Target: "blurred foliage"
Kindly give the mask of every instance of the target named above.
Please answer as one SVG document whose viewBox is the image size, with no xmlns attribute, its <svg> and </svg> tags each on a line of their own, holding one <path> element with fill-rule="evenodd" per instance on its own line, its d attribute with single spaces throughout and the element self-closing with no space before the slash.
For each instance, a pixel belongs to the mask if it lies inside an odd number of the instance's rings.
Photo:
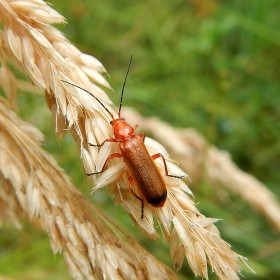
<svg viewBox="0 0 280 280">
<path fill-rule="evenodd" d="M 229 152 L 236 163 L 245 171 L 254 175 L 279 196 L 280 166 L 280 65 L 280 42 L 279 21 L 280 7 L 278 0 L 249 0 L 221 1 L 215 0 L 133 1 L 105 1 L 79 0 L 66 1 L 52 0 L 53 8 L 66 17 L 68 24 L 64 26 L 58 26 L 66 36 L 71 41 L 82 51 L 98 58 L 104 65 L 110 75 L 107 79 L 116 93 L 108 93 L 118 107 L 121 88 L 128 64 L 130 54 L 133 54 L 133 61 L 125 92 L 124 105 L 133 107 L 144 116 L 155 116 L 177 127 L 194 127 L 211 143 Z M 258 274 L 254 275 L 245 268 L 243 273 L 247 279 L 280 279 L 280 250 L 279 233 L 259 214 L 238 197 L 233 196 L 222 199 L 204 182 L 195 192 L 199 210 L 207 216 L 223 218 L 218 224 L 222 237 L 232 245 L 234 251 L 249 257 L 249 263 Z M 66 268 L 60 265 L 61 256 L 50 259 L 51 252 L 47 237 L 39 232 L 32 230 L 17 232 L 5 228 L 0 230 L 0 271 L 17 279 L 32 269 L 38 270 L 39 254 L 44 276 L 38 274 L 37 279 L 68 279 Z M 45 148 L 53 154 L 75 183 L 85 194 L 89 193 L 90 183 L 85 181 L 81 165 L 76 159 L 79 155 L 75 145 L 68 134 L 62 141 L 56 140 L 51 123 L 51 118 L 42 97 L 22 93 L 20 97 L 20 108 L 23 118 L 37 125 L 46 135 Z M 147 240 L 133 225 L 122 209 L 114 207 L 112 197 L 108 197 L 105 190 L 99 190 L 91 198 L 111 216 L 118 221 L 150 251 L 170 266 L 171 263 L 166 242 Z M 186 263 L 179 273 L 180 279 L 194 279 Z M 15 276 L 14 264 L 9 270 L 7 265 L 14 257 L 21 268 L 17 278 Z M 22 252 L 16 244 L 29 242 Z M 210 279 L 217 279 L 212 274 Z M 63 272 L 64 278 L 59 277 Z M 56 265 L 56 272 L 52 271 Z"/>
</svg>

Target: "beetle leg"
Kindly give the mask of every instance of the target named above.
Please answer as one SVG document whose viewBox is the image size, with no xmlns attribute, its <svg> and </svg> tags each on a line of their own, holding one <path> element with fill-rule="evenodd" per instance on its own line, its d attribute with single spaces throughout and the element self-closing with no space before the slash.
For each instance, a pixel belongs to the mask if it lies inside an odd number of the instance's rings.
<svg viewBox="0 0 280 280">
<path fill-rule="evenodd" d="M 123 156 L 119 153 L 114 153 L 109 156 L 108 157 L 105 162 L 101 171 L 98 172 L 88 173 L 87 176 L 90 176 L 102 173 L 104 170 L 106 165 L 109 160 L 117 157 L 119 158 Z"/>
<path fill-rule="evenodd" d="M 119 142 L 114 138 L 109 138 L 107 139 L 100 144 L 96 144 L 88 143 L 90 146 L 99 147 L 103 146 L 106 142 Z"/>
<path fill-rule="evenodd" d="M 165 172 L 166 176 L 171 177 L 177 178 L 179 179 L 184 178 L 184 176 L 180 176 L 172 175 L 168 174 L 168 171 L 166 161 L 162 154 L 161 153 L 157 153 L 159 154 L 156 154 L 152 156 L 151 156 L 153 160 L 154 160 L 160 157 L 162 158 L 164 164 Z"/>
<path fill-rule="evenodd" d="M 133 195 L 134 196 L 139 200 L 141 201 L 141 219 L 145 218 L 144 217 L 144 199 L 140 198 L 133 190 L 132 187 L 133 183 L 133 179 L 130 175 L 129 180 L 129 188 L 131 192 Z"/>
</svg>

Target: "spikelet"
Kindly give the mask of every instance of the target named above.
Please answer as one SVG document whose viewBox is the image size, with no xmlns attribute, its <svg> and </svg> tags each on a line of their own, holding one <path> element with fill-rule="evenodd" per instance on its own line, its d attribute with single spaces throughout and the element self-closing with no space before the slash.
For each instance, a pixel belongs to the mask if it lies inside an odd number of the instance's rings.
<svg viewBox="0 0 280 280">
<path fill-rule="evenodd" d="M 94 98 L 84 91 L 63 82 L 62 80 L 79 85 L 94 95 L 115 115 L 113 105 L 103 90 L 98 87 L 95 83 L 111 88 L 101 74 L 106 71 L 100 62 L 90 56 L 83 54 L 66 40 L 60 32 L 49 24 L 56 23 L 64 23 L 65 19 L 52 9 L 44 2 L 39 0 L 25 1 L 10 1 L 0 0 L 0 17 L 5 29 L 0 33 L 1 49 L 1 61 L 5 57 L 23 70 L 33 85 L 45 90 L 47 103 L 52 112 L 57 136 L 62 137 L 68 127 L 81 152 L 82 161 L 87 171 L 99 171 L 108 155 L 118 151 L 118 145 L 107 143 L 99 150 L 94 147 L 90 147 L 88 143 L 101 143 L 112 135 L 112 130 L 109 124 L 111 117 L 101 105 Z M 34 154 L 34 143 L 24 138 L 15 124 L 11 140 L 15 139 L 16 145 L 22 148 L 25 165 L 20 163 L 18 169 L 2 171 L 5 180 L 11 180 L 14 187 L 18 207 L 28 213 L 30 217 L 39 217 L 44 228 L 50 236 L 54 252 L 62 252 L 73 277 L 79 279 L 84 275 L 88 278 L 93 278 L 92 273 L 96 273 L 96 278 L 117 279 L 125 275 L 124 279 L 162 279 L 167 278 L 167 269 L 154 265 L 152 258 L 146 254 L 141 267 L 133 270 L 132 264 L 135 260 L 130 253 L 122 253 L 122 257 L 117 256 L 118 249 L 114 238 L 103 232 L 106 243 L 94 238 L 100 230 L 92 220 L 91 206 L 73 187 L 58 168 L 50 169 L 48 162 L 54 162 L 46 155 L 39 157 Z M 214 219 L 209 219 L 203 216 L 189 197 L 192 193 L 183 180 L 164 176 L 168 192 L 168 197 L 164 207 L 156 209 L 145 203 L 144 218 L 140 219 L 141 213 L 140 202 L 132 196 L 128 187 L 128 172 L 121 159 L 109 160 L 107 170 L 100 176 L 96 176 L 93 191 L 109 183 L 109 192 L 115 195 L 115 202 L 120 203 L 140 229 L 152 239 L 158 237 L 154 224 L 154 218 L 160 223 L 165 239 L 172 242 L 171 255 L 176 269 L 180 269 L 185 255 L 195 275 L 208 278 L 207 262 L 221 279 L 237 279 L 240 268 L 239 260 L 244 258 L 233 252 L 219 236 L 217 228 L 213 225 Z M 145 143 L 150 154 L 160 153 L 165 156 L 169 173 L 179 176 L 187 176 L 170 158 L 163 146 L 147 137 Z M 2 124 L 10 124 L 4 128 L 7 134 L 12 125 L 11 121 L 6 120 L 3 113 Z M 162 161 L 156 160 L 157 167 L 164 175 L 164 166 Z M 67 181 L 67 192 L 60 187 Z M 127 262 L 123 265 L 119 262 L 127 256 Z M 107 238 L 113 240 L 107 243 Z M 137 249 L 139 253 L 143 255 L 142 251 Z"/>
<path fill-rule="evenodd" d="M 193 129 L 176 129 L 165 123 L 154 118 L 144 118 L 131 109 L 123 108 L 123 114 L 126 119 L 130 119 L 134 123 L 138 123 L 141 128 L 148 132 L 165 145 L 174 159 L 178 161 L 180 165 L 186 170 L 191 180 L 193 186 L 197 185 L 202 175 L 206 176 L 206 180 L 210 182 L 215 187 L 219 186 L 226 188 L 240 196 L 245 200 L 253 207 L 267 218 L 279 232 L 280 230 L 280 207 L 275 196 L 266 186 L 251 175 L 244 172 L 237 167 L 232 161 L 228 153 L 219 150 L 215 147 L 210 145 L 206 140 Z M 251 195 L 256 192 L 259 195 Z"/>
<path fill-rule="evenodd" d="M 53 158 L 39 147 L 43 135 L 29 124 L 18 119 L 13 112 L 8 110 L 6 101 L 0 98 L 0 180 L 1 184 L 0 193 L 0 223 L 11 222 L 20 229 L 19 214 L 25 213 L 33 222 L 41 224 L 43 229 L 49 234 L 52 249 L 54 253 L 63 253 L 68 268 L 73 278 L 78 279 L 127 279 L 157 279 L 159 271 L 161 279 L 177 279 L 174 273 L 164 265 L 158 261 L 142 248 L 129 236 L 123 230 L 122 233 L 130 240 L 130 244 L 115 236 L 111 232 L 99 218 L 105 219 L 113 227 L 112 223 L 82 194 L 72 185 L 69 179 L 57 165 Z"/>
</svg>

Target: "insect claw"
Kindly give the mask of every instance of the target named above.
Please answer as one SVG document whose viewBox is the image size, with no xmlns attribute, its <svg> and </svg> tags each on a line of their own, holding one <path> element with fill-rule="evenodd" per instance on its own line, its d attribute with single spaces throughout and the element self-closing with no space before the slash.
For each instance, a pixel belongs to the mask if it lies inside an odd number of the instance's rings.
<svg viewBox="0 0 280 280">
<path fill-rule="evenodd" d="M 175 178 L 179 179 L 183 179 L 185 176 L 169 175 L 169 174 L 166 176 Z"/>
<path fill-rule="evenodd" d="M 99 147 L 103 145 L 97 144 L 88 143 L 89 145 L 95 147 Z"/>
<path fill-rule="evenodd" d="M 141 204 L 141 221 L 144 217 L 144 202 L 142 199 Z"/>
<path fill-rule="evenodd" d="M 102 171 L 99 172 L 87 173 L 86 176 L 90 176 L 98 174 L 102 173 L 100 172 Z"/>
</svg>

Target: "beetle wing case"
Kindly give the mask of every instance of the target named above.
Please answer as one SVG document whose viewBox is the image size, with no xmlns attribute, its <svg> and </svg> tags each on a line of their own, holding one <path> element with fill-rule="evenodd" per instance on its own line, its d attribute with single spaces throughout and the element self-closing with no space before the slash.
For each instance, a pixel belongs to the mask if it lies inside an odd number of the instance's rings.
<svg viewBox="0 0 280 280">
<path fill-rule="evenodd" d="M 137 187 L 138 191 L 144 199 L 154 207 L 161 207 L 164 205 L 167 195 L 166 185 L 162 175 L 156 166 L 153 160 L 149 154 L 143 142 L 143 138 L 138 135 L 134 135 L 128 140 L 120 143 L 120 147 L 121 153 L 123 157 L 124 163 L 126 164 L 134 183 Z"/>
</svg>

